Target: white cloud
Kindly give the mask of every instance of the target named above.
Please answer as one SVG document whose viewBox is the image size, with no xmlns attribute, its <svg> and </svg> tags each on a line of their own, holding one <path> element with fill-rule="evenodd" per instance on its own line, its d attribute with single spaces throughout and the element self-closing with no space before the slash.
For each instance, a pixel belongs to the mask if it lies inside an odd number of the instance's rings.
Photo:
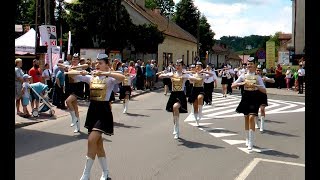
<svg viewBox="0 0 320 180">
<path fill-rule="evenodd" d="M 226 1 L 219 3 L 215 3 L 204 0 L 195 0 L 194 3 L 198 8 L 202 14 L 206 16 L 211 28 L 215 33 L 215 39 L 219 39 L 223 36 L 241 36 L 239 37 L 254 35 L 272 35 L 279 31 L 287 33 L 292 33 L 292 9 L 290 5 L 289 6 L 290 2 L 285 4 L 281 1 L 273 0 L 250 0 L 234 1 L 238 3 L 223 3 Z M 216 2 L 220 0 L 214 1 Z"/>
</svg>

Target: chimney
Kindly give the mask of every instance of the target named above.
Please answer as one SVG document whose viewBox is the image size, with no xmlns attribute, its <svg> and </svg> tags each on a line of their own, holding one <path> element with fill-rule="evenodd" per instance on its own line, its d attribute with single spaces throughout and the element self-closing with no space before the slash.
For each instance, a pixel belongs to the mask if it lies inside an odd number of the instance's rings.
<svg viewBox="0 0 320 180">
<path fill-rule="evenodd" d="M 133 0 L 135 3 L 144 9 L 145 9 L 145 0 Z"/>
</svg>

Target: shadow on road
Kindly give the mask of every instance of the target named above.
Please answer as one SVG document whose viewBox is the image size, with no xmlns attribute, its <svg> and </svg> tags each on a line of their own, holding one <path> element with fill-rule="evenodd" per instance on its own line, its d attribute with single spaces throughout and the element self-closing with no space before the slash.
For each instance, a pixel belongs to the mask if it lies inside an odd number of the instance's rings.
<svg viewBox="0 0 320 180">
<path fill-rule="evenodd" d="M 17 158 L 34 153 L 52 148 L 72 142 L 84 139 L 87 139 L 88 135 L 88 134 L 83 132 L 77 133 L 73 135 L 68 135 L 58 134 L 40 131 L 34 130 L 22 129 L 16 130 L 15 137 L 15 158 Z M 103 138 L 106 141 L 111 142 L 110 140 Z"/>
<path fill-rule="evenodd" d="M 223 147 L 210 144 L 205 144 L 197 142 L 189 141 L 185 139 L 181 138 L 179 138 L 179 140 L 180 144 L 177 145 L 182 146 L 184 146 L 188 148 L 200 148 L 204 147 L 207 148 L 212 149 L 225 148 Z"/>
<path fill-rule="evenodd" d="M 298 157 L 299 159 L 299 156 L 294 154 L 290 154 L 274 150 L 268 150 L 270 151 L 265 151 L 258 153 L 261 154 L 268 155 L 278 157 L 293 158 L 297 159 Z"/>
<path fill-rule="evenodd" d="M 300 136 L 285 133 L 278 132 L 269 130 L 264 130 L 263 133 L 266 134 L 277 136 L 281 136 L 294 137 L 298 137 Z"/>
<path fill-rule="evenodd" d="M 273 123 L 282 124 L 287 122 L 276 121 L 272 120 L 263 120 L 267 123 Z"/>
<path fill-rule="evenodd" d="M 238 134 L 238 132 L 232 131 L 225 129 L 216 129 L 204 128 L 207 132 L 212 133 L 227 133 Z"/>
<path fill-rule="evenodd" d="M 139 114 L 131 113 L 127 113 L 128 116 L 133 116 L 138 117 L 136 116 L 147 117 L 151 117 L 149 115 Z"/>
<path fill-rule="evenodd" d="M 120 128 L 118 127 L 125 128 L 139 128 L 141 127 L 135 126 L 125 125 L 125 124 L 117 122 L 114 122 L 114 128 Z"/>
</svg>

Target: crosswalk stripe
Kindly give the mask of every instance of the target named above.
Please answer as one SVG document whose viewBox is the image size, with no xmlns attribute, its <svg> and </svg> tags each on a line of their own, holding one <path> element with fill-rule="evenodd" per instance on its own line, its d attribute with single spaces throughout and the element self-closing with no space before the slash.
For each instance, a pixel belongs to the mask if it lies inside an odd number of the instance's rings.
<svg viewBox="0 0 320 180">
<path fill-rule="evenodd" d="M 211 135 L 218 138 L 220 137 L 233 136 L 238 134 L 230 133 L 208 133 Z"/>
<path fill-rule="evenodd" d="M 216 111 L 224 109 L 233 107 L 237 107 L 239 103 L 237 103 L 226 107 L 225 106 L 221 107 L 212 107 L 212 108 L 207 110 L 203 110 L 202 113 L 206 113 L 214 111 Z"/>
<path fill-rule="evenodd" d="M 223 141 L 231 145 L 242 144 L 246 142 L 245 140 L 230 140 L 222 139 Z"/>
</svg>

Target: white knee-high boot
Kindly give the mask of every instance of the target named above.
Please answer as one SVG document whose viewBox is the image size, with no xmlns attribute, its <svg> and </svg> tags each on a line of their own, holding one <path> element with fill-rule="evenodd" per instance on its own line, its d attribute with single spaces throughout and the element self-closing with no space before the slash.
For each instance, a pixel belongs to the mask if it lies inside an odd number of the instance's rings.
<svg viewBox="0 0 320 180">
<path fill-rule="evenodd" d="M 202 113 L 203 105 L 199 105 L 198 108 L 198 118 L 200 121 L 202 117 Z"/>
<path fill-rule="evenodd" d="M 174 116 L 174 130 L 173 134 L 175 135 L 174 138 L 174 139 L 178 139 L 179 137 L 179 116 Z"/>
<path fill-rule="evenodd" d="M 261 122 L 260 127 L 260 132 L 263 132 L 264 128 L 264 121 L 265 117 L 263 116 L 261 116 L 260 122 L 261 120 L 260 124 Z"/>
<path fill-rule="evenodd" d="M 194 113 L 194 117 L 196 122 L 196 125 L 199 126 L 199 124 L 198 113 Z"/>
<path fill-rule="evenodd" d="M 71 125 L 69 126 L 73 127 L 75 125 L 76 119 L 75 121 L 76 118 L 75 111 L 70 111 L 71 119 Z"/>
<path fill-rule="evenodd" d="M 259 128 L 258 121 L 258 117 L 256 115 L 255 120 L 255 128 L 258 129 Z"/>
<path fill-rule="evenodd" d="M 249 130 L 245 130 L 246 140 L 246 145 L 248 148 L 249 142 Z"/>
<path fill-rule="evenodd" d="M 106 180 L 110 179 L 108 177 L 109 172 L 108 171 L 107 161 L 106 157 L 98 157 L 99 163 L 102 169 L 102 175 L 100 179 L 101 180 Z"/>
<path fill-rule="evenodd" d="M 128 105 L 128 101 L 130 100 L 126 99 L 125 98 L 123 105 L 124 108 L 123 112 L 124 114 L 127 113 Z"/>
<path fill-rule="evenodd" d="M 192 104 L 191 106 L 191 113 L 193 116 L 194 112 L 194 108 Z"/>
<path fill-rule="evenodd" d="M 248 150 L 252 150 L 254 143 L 254 132 L 251 128 L 249 131 L 249 137 Z"/>
<path fill-rule="evenodd" d="M 81 180 L 89 180 L 90 178 L 90 173 L 92 166 L 94 162 L 94 159 L 89 158 L 91 157 L 86 156 L 87 160 L 86 161 L 85 167 L 82 175 L 80 179 Z"/>
<path fill-rule="evenodd" d="M 80 119 L 76 117 L 75 120 L 74 124 L 75 122 L 75 128 L 74 133 L 76 133 L 80 131 Z"/>
</svg>

